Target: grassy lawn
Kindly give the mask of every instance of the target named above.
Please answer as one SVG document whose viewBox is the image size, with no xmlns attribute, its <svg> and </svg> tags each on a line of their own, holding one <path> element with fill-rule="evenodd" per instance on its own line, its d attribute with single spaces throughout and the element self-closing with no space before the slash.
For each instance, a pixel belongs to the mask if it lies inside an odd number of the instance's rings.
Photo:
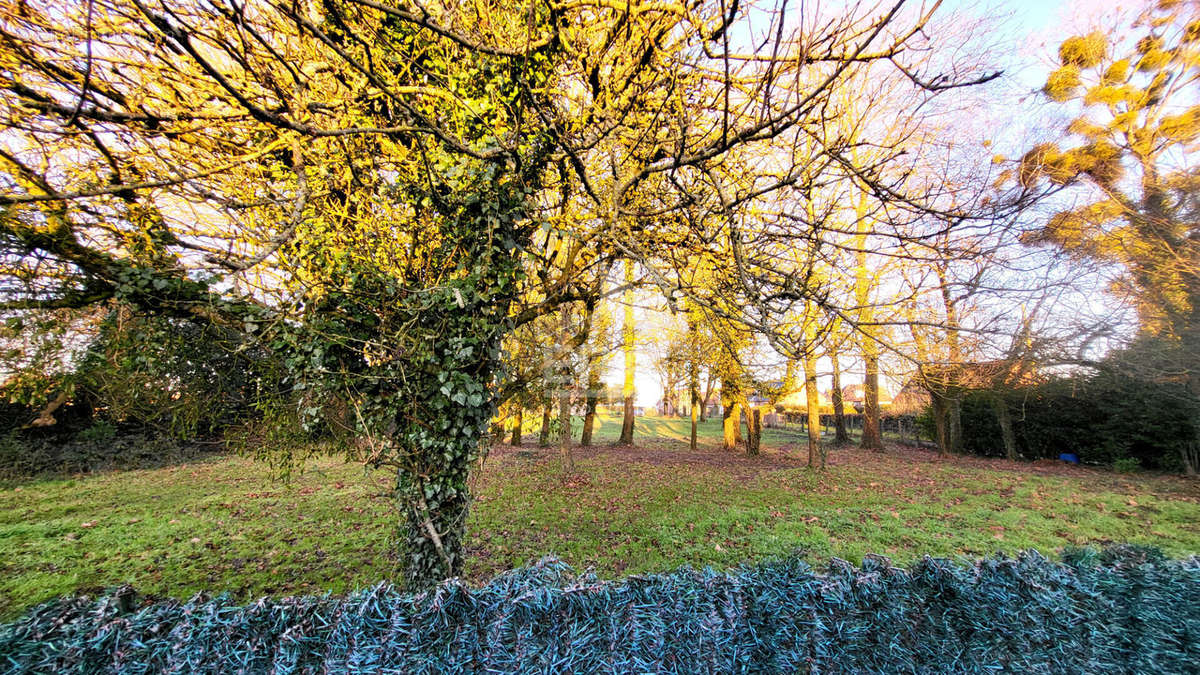
<svg viewBox="0 0 1200 675">
<path fill-rule="evenodd" d="M 868 553 L 883 553 L 903 563 L 923 555 L 956 556 L 1035 548 L 1049 554 L 1064 546 L 1119 541 L 1156 544 L 1176 556 L 1200 552 L 1200 484 L 1177 477 L 1120 474 L 1048 463 L 1021 464 L 966 458 L 941 459 L 927 451 L 892 447 L 883 455 L 847 448 L 830 449 L 830 467 L 823 475 L 803 468 L 804 440 L 794 431 L 767 430 L 763 456 L 752 458 L 719 450 L 719 421 L 703 424 L 699 451 L 688 451 L 685 420 L 640 418 L 636 448 L 611 448 L 620 420 L 602 419 L 596 448 L 577 450 L 577 473 L 565 478 L 553 449 L 495 447 L 476 480 L 477 501 L 469 521 L 467 577 L 479 582 L 502 570 L 553 553 L 580 568 L 593 565 L 602 576 L 672 569 L 683 564 L 724 566 L 805 549 L 815 563 L 834 555 L 856 561 Z M 267 468 L 241 457 L 218 457 L 187 465 L 9 485 L 0 490 L 0 616 L 10 618 L 24 608 L 57 595 L 129 582 L 146 593 L 185 597 L 198 591 L 230 591 L 243 598 L 264 594 L 339 592 L 393 577 L 390 477 L 331 459 L 316 461 L 286 484 L 273 481 Z"/>
</svg>

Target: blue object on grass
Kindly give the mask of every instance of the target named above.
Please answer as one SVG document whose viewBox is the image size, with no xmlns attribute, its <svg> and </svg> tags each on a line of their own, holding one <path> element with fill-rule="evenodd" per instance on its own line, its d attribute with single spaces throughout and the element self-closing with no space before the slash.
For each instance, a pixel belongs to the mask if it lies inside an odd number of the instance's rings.
<svg viewBox="0 0 1200 675">
<path fill-rule="evenodd" d="M 1059 455 L 1059 459 L 1062 461 L 1074 464 L 1079 464 L 1079 459 L 1077 455 L 1073 453 L 1063 453 Z"/>
</svg>

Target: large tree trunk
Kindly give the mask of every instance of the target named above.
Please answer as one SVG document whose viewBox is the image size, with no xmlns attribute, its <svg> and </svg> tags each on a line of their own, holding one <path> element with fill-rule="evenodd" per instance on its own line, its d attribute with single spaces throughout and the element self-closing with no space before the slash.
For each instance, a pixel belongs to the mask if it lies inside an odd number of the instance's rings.
<svg viewBox="0 0 1200 675">
<path fill-rule="evenodd" d="M 723 383 L 721 394 L 723 438 L 722 445 L 723 449 L 728 450 L 734 449 L 738 443 L 737 432 L 740 422 L 740 416 L 734 398 Z"/>
<path fill-rule="evenodd" d="M 422 388 L 406 390 L 418 396 L 422 404 L 438 416 L 430 420 L 414 420 L 411 413 L 420 407 L 399 402 L 396 410 L 396 430 L 392 440 L 401 451 L 392 455 L 399 465 L 396 470 L 395 500 L 398 510 L 396 546 L 406 588 L 414 591 L 427 589 L 445 579 L 462 575 L 464 554 L 463 542 L 470 501 L 469 472 L 476 466 L 488 427 L 496 412 L 496 403 L 488 386 L 493 380 L 503 327 L 483 321 L 464 322 L 471 338 L 488 340 L 470 356 L 452 363 L 457 379 L 448 384 L 439 379 L 436 371 L 415 371 L 413 382 L 421 382 Z M 429 331 L 429 339 L 435 342 L 436 353 L 455 353 L 463 334 Z M 458 433 L 428 433 L 429 428 L 450 428 Z"/>
<path fill-rule="evenodd" d="M 992 397 L 992 403 L 1001 432 L 1001 436 L 1006 458 L 1012 461 L 1018 460 L 1018 451 L 1010 413 L 1007 402 L 1001 393 L 995 392 Z"/>
<path fill-rule="evenodd" d="M 862 439 L 860 444 L 862 448 L 877 451 L 883 451 L 883 446 L 880 422 L 879 387 L 879 379 L 877 347 L 869 342 L 870 338 L 864 338 L 863 352 L 865 367 L 865 372 L 863 392 Z"/>
<path fill-rule="evenodd" d="M 403 515 L 403 523 L 399 527 L 398 535 L 407 586 L 415 590 L 461 574 L 463 558 L 462 537 L 470 499 L 466 488 L 469 469 L 465 464 L 438 465 L 436 473 L 427 480 L 403 469 L 398 470 L 396 492 L 398 506 Z M 462 489 L 446 488 L 461 484 Z"/>
<path fill-rule="evenodd" d="M 523 418 L 522 411 L 518 410 L 515 416 L 510 442 L 511 445 L 518 447 L 522 445 L 522 432 Z"/>
<path fill-rule="evenodd" d="M 850 442 L 844 410 L 844 403 L 841 385 L 838 353 L 836 349 L 830 351 L 829 355 L 832 371 L 832 401 L 835 425 L 835 444 L 844 445 Z"/>
<path fill-rule="evenodd" d="M 825 464 L 824 454 L 821 446 L 819 396 L 817 385 L 816 360 L 811 349 L 806 352 L 804 360 L 805 389 L 807 413 L 808 439 L 808 467 L 813 468 L 819 464 L 821 469 Z"/>
<path fill-rule="evenodd" d="M 624 277 L 627 287 L 624 293 L 625 302 L 623 328 L 624 380 L 623 386 L 624 414 L 622 428 L 619 443 L 625 445 L 633 445 L 635 420 L 634 409 L 636 362 L 635 328 L 633 306 L 634 299 L 632 287 L 634 279 L 634 264 L 632 260 L 625 260 Z"/>
</svg>

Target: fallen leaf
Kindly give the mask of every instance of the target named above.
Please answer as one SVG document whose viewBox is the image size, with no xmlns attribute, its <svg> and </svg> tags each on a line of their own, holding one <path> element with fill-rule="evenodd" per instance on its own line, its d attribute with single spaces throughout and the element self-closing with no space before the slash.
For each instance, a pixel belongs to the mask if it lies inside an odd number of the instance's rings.
<svg viewBox="0 0 1200 675">
<path fill-rule="evenodd" d="M 88 521 L 83 523 L 79 526 L 82 528 L 91 528 L 95 527 L 97 523 L 94 521 Z"/>
</svg>

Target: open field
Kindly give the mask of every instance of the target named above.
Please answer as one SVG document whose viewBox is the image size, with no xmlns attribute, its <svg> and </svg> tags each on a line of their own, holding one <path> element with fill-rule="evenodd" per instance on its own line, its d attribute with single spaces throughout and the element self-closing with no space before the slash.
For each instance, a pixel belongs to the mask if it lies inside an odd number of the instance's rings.
<svg viewBox="0 0 1200 675">
<path fill-rule="evenodd" d="M 1154 544 L 1177 556 L 1200 552 L 1200 483 L 1173 476 L 1131 475 L 1047 463 L 1017 464 L 973 458 L 940 459 L 928 451 L 892 447 L 883 455 L 847 448 L 831 448 L 829 470 L 822 475 L 805 469 L 803 440 L 796 433 L 767 430 L 763 456 L 752 458 L 719 450 L 719 422 L 703 424 L 700 451 L 686 449 L 686 420 L 639 418 L 637 448 L 611 447 L 620 422 L 602 419 L 596 448 L 576 449 L 577 473 L 564 480 L 554 449 L 496 447 L 488 458 L 475 486 L 478 499 L 469 522 L 467 576 L 476 581 L 552 552 L 577 567 L 594 566 L 602 576 L 665 570 L 685 564 L 725 566 L 805 549 L 816 564 L 832 555 L 857 561 L 866 553 L 882 553 L 904 563 L 922 555 L 957 556 L 1036 548 L 1049 554 L 1064 546 L 1115 541 Z M 218 457 L 181 466 L 13 484 L 0 489 L 0 615 L 7 617 L 55 595 L 129 582 L 146 593 L 185 597 L 198 591 L 230 591 L 240 596 L 341 591 L 391 578 L 397 570 L 388 553 L 393 528 L 388 475 L 329 459 L 316 461 L 286 484 L 273 481 L 266 467 L 241 457 Z"/>
</svg>

